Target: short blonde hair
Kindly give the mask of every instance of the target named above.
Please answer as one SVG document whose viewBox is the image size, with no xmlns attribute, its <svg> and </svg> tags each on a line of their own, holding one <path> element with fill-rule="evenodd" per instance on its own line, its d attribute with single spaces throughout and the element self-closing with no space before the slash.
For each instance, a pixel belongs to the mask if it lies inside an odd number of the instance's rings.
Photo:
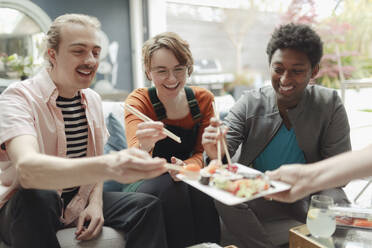
<svg viewBox="0 0 372 248">
<path fill-rule="evenodd" d="M 153 53 L 159 49 L 164 48 L 168 49 L 173 52 L 173 53 L 180 64 L 188 66 L 188 76 L 193 72 L 193 63 L 194 63 L 191 51 L 190 50 L 188 42 L 184 40 L 177 34 L 173 32 L 165 32 L 159 34 L 148 40 L 144 43 L 142 50 L 143 62 L 146 72 L 149 72 L 151 68 L 151 61 Z M 146 73 L 147 78 L 150 80 L 147 75 Z"/>
<path fill-rule="evenodd" d="M 101 24 L 99 20 L 95 17 L 83 14 L 65 14 L 56 18 L 51 25 L 47 33 L 46 40 L 46 50 L 44 56 L 46 60 L 49 60 L 48 53 L 48 49 L 53 49 L 58 52 L 59 45 L 61 40 L 61 28 L 65 25 L 70 23 L 75 24 L 79 24 L 84 26 L 96 28 L 98 30 L 100 30 Z"/>
</svg>

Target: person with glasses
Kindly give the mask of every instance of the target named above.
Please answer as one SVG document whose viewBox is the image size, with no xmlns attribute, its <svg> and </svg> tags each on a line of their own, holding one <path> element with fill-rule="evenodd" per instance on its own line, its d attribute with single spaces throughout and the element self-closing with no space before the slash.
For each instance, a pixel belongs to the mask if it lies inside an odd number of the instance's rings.
<svg viewBox="0 0 372 248">
<path fill-rule="evenodd" d="M 153 87 L 136 89 L 128 97 L 125 102 L 155 121 L 152 122 L 144 122 L 135 115 L 126 111 L 125 116 L 125 123 L 126 135 L 129 147 L 137 147 L 155 157 L 165 158 L 168 162 L 181 165 L 196 164 L 203 168 L 203 148 L 201 142 L 203 132 L 213 114 L 212 102 L 215 96 L 209 91 L 200 87 L 186 86 L 187 79 L 193 71 L 193 59 L 188 43 L 175 33 L 167 32 L 156 35 L 144 43 L 142 51 L 146 77 L 153 83 Z M 176 172 L 171 171 L 151 180 L 145 180 L 132 184 L 124 186 L 124 191 L 133 191 L 151 194 L 160 198 L 163 205 L 166 232 L 169 247 L 184 247 L 198 243 L 207 242 L 219 242 L 220 235 L 218 215 L 212 199 L 208 196 L 177 179 Z M 181 138 L 181 143 L 176 142 L 165 135 L 164 127 Z"/>
</svg>

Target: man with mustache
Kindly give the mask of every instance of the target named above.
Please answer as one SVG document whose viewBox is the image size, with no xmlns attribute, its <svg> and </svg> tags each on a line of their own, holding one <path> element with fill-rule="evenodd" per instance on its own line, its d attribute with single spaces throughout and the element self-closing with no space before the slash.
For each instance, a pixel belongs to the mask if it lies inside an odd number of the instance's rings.
<svg viewBox="0 0 372 248">
<path fill-rule="evenodd" d="M 137 149 L 123 150 L 113 154 L 103 155 L 103 148 L 108 136 L 104 121 L 100 97 L 89 88 L 96 74 L 101 49 L 99 36 L 100 24 L 96 18 L 79 14 L 67 14 L 59 17 L 53 22 L 47 34 L 47 46 L 46 57 L 50 65 L 31 79 L 15 83 L 9 86 L 0 97 L 1 110 L 0 115 L 0 161 L 4 161 L 0 175 L 0 239 L 12 247 L 60 247 L 56 235 L 58 230 L 67 226 L 76 226 L 76 240 L 89 240 L 96 237 L 101 231 L 103 225 L 125 231 L 126 247 L 167 247 L 161 205 L 156 197 L 139 193 L 102 192 L 102 182 L 111 179 L 126 183 L 157 176 L 165 172 L 165 160 L 157 158 L 153 159 L 146 153 Z"/>
<path fill-rule="evenodd" d="M 347 151 L 351 149 L 349 124 L 345 109 L 336 91 L 315 85 L 309 85 L 310 80 L 315 78 L 319 70 L 319 63 L 322 56 L 323 44 L 318 34 L 307 25 L 299 24 L 288 24 L 281 26 L 274 31 L 267 46 L 267 52 L 272 86 L 263 87 L 257 90 L 247 91 L 232 108 L 225 120 L 228 128 L 226 136 L 230 154 L 234 154 L 240 144 L 241 150 L 238 162 L 245 165 L 250 165 L 254 168 L 263 172 L 279 168 L 282 164 L 303 163 L 313 163 Z M 289 204 L 266 200 L 262 198 L 233 207 L 229 207 L 219 203 L 215 204 L 227 228 L 243 243 L 240 247 L 275 247 L 268 234 L 262 222 L 268 223 L 272 221 L 294 219 L 305 223 L 309 200 L 309 196 L 293 203 Z M 217 129 L 220 124 L 216 120 L 212 120 L 210 126 L 205 129 L 202 142 L 207 155 L 211 159 L 217 158 L 216 142 L 221 138 L 217 133 Z M 347 197 L 341 188 L 335 188 L 320 193 L 331 195 L 337 203 L 347 202 Z"/>
</svg>

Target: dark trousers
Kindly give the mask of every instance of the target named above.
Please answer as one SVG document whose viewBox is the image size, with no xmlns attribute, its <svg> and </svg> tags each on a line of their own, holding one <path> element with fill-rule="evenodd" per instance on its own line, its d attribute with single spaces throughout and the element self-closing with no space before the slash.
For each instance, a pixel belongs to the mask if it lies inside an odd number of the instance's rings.
<svg viewBox="0 0 372 248">
<path fill-rule="evenodd" d="M 305 198 L 294 203 L 284 203 L 273 201 L 269 201 L 262 198 L 257 199 L 235 206 L 228 206 L 216 201 L 216 207 L 226 227 L 238 240 L 239 244 L 239 248 L 272 248 L 277 247 L 272 242 L 263 224 L 273 221 L 284 221 L 289 219 L 293 219 L 303 223 L 306 223 L 307 212 L 310 204 L 310 197 L 305 197 Z M 348 201 L 346 196 L 342 189 L 336 188 L 316 193 L 333 197 L 335 203 L 347 203 Z"/>
<path fill-rule="evenodd" d="M 60 220 L 60 216 L 62 209 L 62 202 L 56 191 L 27 189 L 19 189 L 0 211 L 0 237 L 2 241 L 14 248 L 28 247 L 49 248 L 60 247 L 56 236 L 56 232 L 64 227 Z M 150 195 L 137 193 L 103 192 L 103 212 L 105 221 L 103 225 L 112 227 L 125 232 L 126 244 L 126 248 L 135 247 L 167 247 L 161 205 L 157 198 Z"/>
<path fill-rule="evenodd" d="M 219 217 L 214 205 L 213 199 L 196 189 L 182 182 L 176 182 L 166 173 L 156 178 L 145 180 L 136 191 L 154 195 L 160 199 L 163 209 L 168 245 L 171 248 L 182 248 L 195 244 L 205 242 L 210 242 L 219 243 L 220 239 L 220 232 Z"/>
<path fill-rule="evenodd" d="M 263 198 L 259 198 L 245 203 L 234 206 L 228 206 L 216 201 L 216 206 L 219 213 L 227 230 L 237 239 L 235 243 L 239 245 L 239 248 L 274 248 L 275 246 L 270 239 L 269 234 L 262 223 L 276 221 L 284 221 L 293 218 L 304 223 L 306 219 L 306 210 L 301 211 L 303 206 L 308 205 L 306 200 L 299 201 L 294 204 L 290 204 L 273 201 L 268 201 Z M 297 213 L 297 219 L 292 215 L 292 211 Z"/>
</svg>

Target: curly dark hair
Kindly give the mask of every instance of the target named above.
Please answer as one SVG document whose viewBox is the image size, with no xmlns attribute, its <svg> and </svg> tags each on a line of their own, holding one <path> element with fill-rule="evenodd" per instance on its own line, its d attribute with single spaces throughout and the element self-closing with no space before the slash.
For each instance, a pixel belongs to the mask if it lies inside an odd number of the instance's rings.
<svg viewBox="0 0 372 248">
<path fill-rule="evenodd" d="M 289 23 L 291 24 L 281 25 L 279 28 L 275 29 L 267 46 L 266 52 L 269 59 L 269 63 L 271 63 L 272 57 L 277 49 L 282 49 L 289 48 L 304 52 L 309 59 L 313 69 L 319 62 L 323 54 L 323 43 L 321 39 L 317 33 L 307 25 L 301 24 L 297 24 Z"/>
</svg>

